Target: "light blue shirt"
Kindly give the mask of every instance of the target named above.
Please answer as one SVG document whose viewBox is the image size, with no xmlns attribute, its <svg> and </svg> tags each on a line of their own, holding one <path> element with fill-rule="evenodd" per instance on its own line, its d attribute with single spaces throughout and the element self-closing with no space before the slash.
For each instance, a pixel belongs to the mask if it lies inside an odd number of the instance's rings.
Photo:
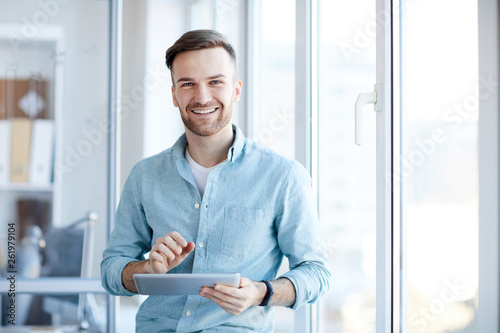
<svg viewBox="0 0 500 333">
<path fill-rule="evenodd" d="M 172 231 L 177 231 L 187 240 L 196 243 L 195 250 L 178 266 L 167 273 L 236 273 L 255 281 L 276 279 L 283 255 L 288 258 L 290 270 L 283 275 L 293 283 L 296 291 L 296 301 L 292 309 L 314 302 L 328 290 L 331 274 L 313 199 L 309 174 L 298 162 L 290 160 L 244 137 L 241 131 L 233 125 L 235 140 L 227 155 L 227 160 L 214 168 L 209 175 L 202 200 L 189 166 L 184 156 L 187 140 L 185 134 L 180 137 L 173 147 L 139 162 L 132 170 L 124 186 L 116 216 L 116 223 L 101 263 L 102 285 L 113 295 L 134 295 L 123 287 L 121 277 L 122 270 L 129 262 L 142 260 L 158 238 Z M 136 317 L 136 332 L 272 332 L 274 325 L 274 307 L 252 307 L 237 316 L 230 315 L 210 300 L 196 296 L 150 296 L 141 304 Z"/>
</svg>

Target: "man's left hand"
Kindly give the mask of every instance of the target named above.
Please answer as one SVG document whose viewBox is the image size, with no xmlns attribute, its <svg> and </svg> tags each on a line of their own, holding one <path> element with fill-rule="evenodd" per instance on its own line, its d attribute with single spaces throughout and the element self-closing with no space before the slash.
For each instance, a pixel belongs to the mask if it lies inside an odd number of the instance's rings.
<svg viewBox="0 0 500 333">
<path fill-rule="evenodd" d="M 247 278 L 241 277 L 239 288 L 222 285 L 215 285 L 214 288 L 207 287 L 203 287 L 200 292 L 200 296 L 204 297 L 214 302 L 227 312 L 233 315 L 237 315 L 243 312 L 251 306 L 256 306 L 261 303 L 266 293 L 267 289 L 266 285 L 261 282 L 255 282 Z"/>
</svg>

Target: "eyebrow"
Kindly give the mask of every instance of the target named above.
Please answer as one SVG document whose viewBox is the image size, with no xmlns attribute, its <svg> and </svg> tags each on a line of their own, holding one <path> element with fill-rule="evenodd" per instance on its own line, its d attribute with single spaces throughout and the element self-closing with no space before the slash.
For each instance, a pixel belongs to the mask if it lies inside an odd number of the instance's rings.
<svg viewBox="0 0 500 333">
<path fill-rule="evenodd" d="M 185 77 L 181 77 L 175 82 L 177 83 L 189 81 L 194 81 L 194 79 L 193 78 Z M 217 74 L 212 76 L 211 76 L 206 79 L 211 80 L 218 78 L 226 78 L 226 75 L 222 74 Z"/>
</svg>

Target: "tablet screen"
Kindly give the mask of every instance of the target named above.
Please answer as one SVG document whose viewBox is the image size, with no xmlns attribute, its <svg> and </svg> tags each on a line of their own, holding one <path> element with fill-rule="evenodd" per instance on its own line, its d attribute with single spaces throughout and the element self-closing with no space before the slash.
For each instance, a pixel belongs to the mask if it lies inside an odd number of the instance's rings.
<svg viewBox="0 0 500 333">
<path fill-rule="evenodd" d="M 239 287 L 240 283 L 240 276 L 239 272 L 234 274 L 134 274 L 133 276 L 139 294 L 146 295 L 198 295 L 203 286 L 212 287 L 216 284 L 221 284 L 235 287 Z"/>
</svg>

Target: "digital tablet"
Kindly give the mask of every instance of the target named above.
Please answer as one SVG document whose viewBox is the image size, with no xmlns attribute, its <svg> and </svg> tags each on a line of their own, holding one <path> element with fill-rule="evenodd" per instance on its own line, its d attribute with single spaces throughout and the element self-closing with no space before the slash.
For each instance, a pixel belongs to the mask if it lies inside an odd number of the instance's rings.
<svg viewBox="0 0 500 333">
<path fill-rule="evenodd" d="M 133 277 L 139 294 L 146 295 L 198 295 L 203 286 L 212 287 L 216 284 L 221 284 L 235 287 L 239 287 L 240 283 L 240 273 L 235 273 L 233 274 L 134 274 Z"/>
</svg>

